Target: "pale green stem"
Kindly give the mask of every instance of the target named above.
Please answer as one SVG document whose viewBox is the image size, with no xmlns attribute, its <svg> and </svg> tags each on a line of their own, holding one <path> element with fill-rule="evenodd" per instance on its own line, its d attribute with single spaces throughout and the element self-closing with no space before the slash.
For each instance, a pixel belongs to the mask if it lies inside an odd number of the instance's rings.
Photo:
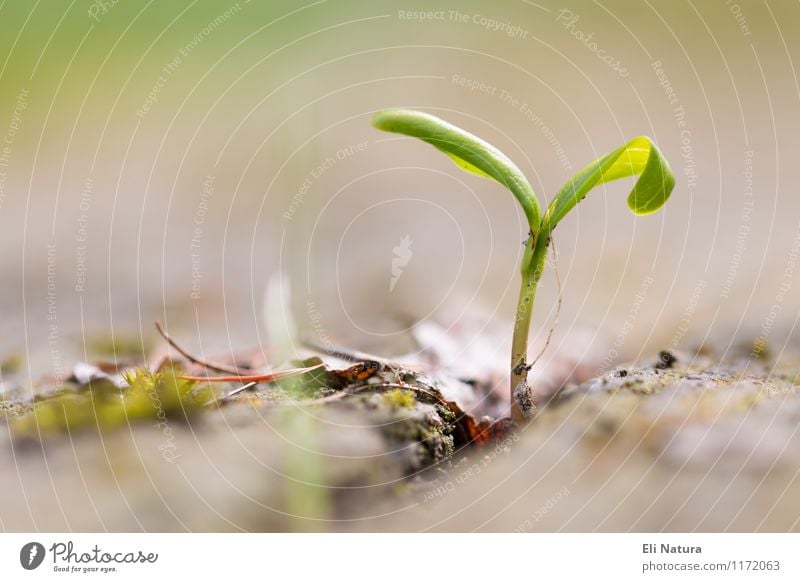
<svg viewBox="0 0 800 582">
<path fill-rule="evenodd" d="M 532 234 L 527 244 L 521 272 L 521 286 L 516 315 L 512 343 L 510 388 L 511 402 L 511 416 L 516 422 L 521 423 L 527 420 L 532 410 L 524 410 L 517 398 L 517 388 L 524 383 L 524 391 L 529 392 L 527 381 L 529 366 L 527 361 L 528 343 L 533 306 L 537 286 L 542 274 L 546 260 L 549 241 L 549 236 L 540 239 Z"/>
</svg>

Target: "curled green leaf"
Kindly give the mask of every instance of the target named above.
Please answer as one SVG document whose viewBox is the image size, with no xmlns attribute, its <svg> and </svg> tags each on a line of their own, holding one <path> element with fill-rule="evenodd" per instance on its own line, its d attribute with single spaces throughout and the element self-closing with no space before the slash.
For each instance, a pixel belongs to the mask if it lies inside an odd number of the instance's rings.
<svg viewBox="0 0 800 582">
<path fill-rule="evenodd" d="M 473 174 L 493 179 L 510 190 L 521 205 L 532 230 L 538 228 L 541 214 L 538 202 L 529 183 L 521 171 L 508 157 L 495 147 L 481 139 L 435 116 L 415 110 L 399 109 L 391 109 L 378 112 L 372 118 L 373 125 L 381 130 L 417 138 L 437 148 L 453 160 L 461 169 Z"/>
<path fill-rule="evenodd" d="M 639 215 L 651 214 L 662 208 L 671 194 L 675 184 L 675 179 L 667 162 L 653 142 L 648 137 L 640 136 L 583 168 L 565 184 L 552 201 L 542 221 L 547 230 L 552 230 L 565 215 L 595 187 L 608 182 L 637 175 L 639 177 L 628 197 L 628 205 L 631 211 Z"/>
</svg>

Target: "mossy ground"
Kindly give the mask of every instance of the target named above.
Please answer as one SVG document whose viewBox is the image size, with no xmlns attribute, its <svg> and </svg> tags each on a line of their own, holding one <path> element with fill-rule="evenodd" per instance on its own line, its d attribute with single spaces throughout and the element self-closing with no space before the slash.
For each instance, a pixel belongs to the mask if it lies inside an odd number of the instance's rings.
<svg viewBox="0 0 800 582">
<path fill-rule="evenodd" d="M 207 390 L 193 382 L 181 379 L 181 370 L 171 367 L 154 373 L 141 368 L 127 371 L 122 374 L 124 385 L 119 386 L 107 379 L 94 379 L 83 385 L 74 382 L 70 382 L 54 391 L 43 395 L 35 396 L 30 404 L 25 405 L 22 400 L 3 400 L 3 408 L 7 413 L 10 427 L 15 438 L 51 438 L 58 434 L 89 429 L 108 430 L 124 425 L 144 421 L 165 421 L 169 419 L 186 420 L 211 397 Z"/>
<path fill-rule="evenodd" d="M 446 404 L 435 387 L 416 373 L 397 367 L 364 362 L 345 369 L 336 370 L 322 368 L 267 384 L 261 384 L 227 398 L 226 393 L 242 385 L 192 381 L 182 377 L 187 373 L 182 367 L 169 364 L 154 373 L 142 367 L 129 368 L 113 376 L 102 374 L 82 382 L 74 376 L 61 386 L 41 385 L 27 393 L 23 390 L 0 401 L 0 408 L 10 429 L 12 441 L 51 440 L 84 432 L 103 433 L 127 426 L 158 426 L 168 422 L 191 423 L 200 431 L 204 423 L 221 409 L 241 407 L 259 409 L 282 408 L 309 409 L 313 415 L 319 408 L 346 409 L 363 417 L 364 425 L 372 427 L 382 435 L 390 452 L 395 453 L 403 474 L 416 474 L 430 467 L 448 461 L 455 451 L 454 435 L 456 415 Z M 318 357 L 294 363 L 299 367 L 309 367 L 322 363 Z"/>
<path fill-rule="evenodd" d="M 452 527 L 472 529 L 506 514 L 497 509 L 537 491 L 533 506 L 551 507 L 547 517 L 527 518 L 531 529 L 553 526 L 556 515 L 578 501 L 598 510 L 608 499 L 584 491 L 584 481 L 602 489 L 621 475 L 658 487 L 646 476 L 652 473 L 668 484 L 691 473 L 746 464 L 746 473 L 767 483 L 776 475 L 800 468 L 800 459 L 780 443 L 793 438 L 798 424 L 800 359 L 776 361 L 765 351 L 754 358 L 747 350 L 724 359 L 705 350 L 654 355 L 648 363 L 614 369 L 600 376 L 565 388 L 538 412 L 531 424 L 515 432 L 501 431 L 487 419 L 476 420 L 445 399 L 435 383 L 420 372 L 384 362 L 365 361 L 346 366 L 323 368 L 226 396 L 241 384 L 214 384 L 180 379 L 187 362 L 172 362 L 153 374 L 140 367 L 83 382 L 73 377 L 57 388 L 46 378 L 30 388 L 11 372 L 4 375 L 4 399 L 0 401 L 0 414 L 10 430 L 1 432 L 0 457 L 6 466 L 0 485 L 7 493 L 0 501 L 5 528 L 24 529 L 48 523 L 52 529 L 265 530 L 397 529 L 450 523 L 448 513 L 464 517 L 459 508 L 470 505 L 472 520 Z M 494 508 L 485 506 L 496 485 L 513 487 Z M 516 529 L 525 512 L 513 511 L 498 529 Z M 312 358 L 292 365 L 305 368 L 321 361 Z M 413 508 L 397 519 L 391 518 L 399 508 Z M 568 491 L 551 503 L 555 491 Z M 20 504 L 21 499 L 36 499 L 33 505 Z M 637 485 L 635 496 L 648 497 Z M 645 521 L 652 530 L 658 521 Z"/>
</svg>

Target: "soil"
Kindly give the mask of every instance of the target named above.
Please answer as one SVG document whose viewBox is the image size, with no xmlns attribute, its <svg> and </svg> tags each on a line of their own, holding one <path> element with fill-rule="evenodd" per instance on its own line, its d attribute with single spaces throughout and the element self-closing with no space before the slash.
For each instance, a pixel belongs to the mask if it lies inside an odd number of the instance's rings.
<svg viewBox="0 0 800 582">
<path fill-rule="evenodd" d="M 4 369 L 0 453 L 0 525 L 4 530 L 157 531 L 499 530 L 504 531 L 797 530 L 800 519 L 800 436 L 799 359 L 744 348 L 737 354 L 662 352 L 642 366 L 626 366 L 564 387 L 543 404 L 530 424 L 519 428 L 496 412 L 504 409 L 488 378 L 447 377 L 418 366 L 372 358 L 348 362 L 325 355 L 326 366 L 289 378 L 241 390 L 242 383 L 191 383 L 180 379 L 181 374 L 208 374 L 208 370 L 174 353 L 159 364 L 159 375 L 119 376 L 117 366 L 80 364 L 63 386 L 46 377 L 34 387 L 25 386 L 12 368 Z M 292 364 L 305 368 L 324 362 L 317 357 Z"/>
</svg>

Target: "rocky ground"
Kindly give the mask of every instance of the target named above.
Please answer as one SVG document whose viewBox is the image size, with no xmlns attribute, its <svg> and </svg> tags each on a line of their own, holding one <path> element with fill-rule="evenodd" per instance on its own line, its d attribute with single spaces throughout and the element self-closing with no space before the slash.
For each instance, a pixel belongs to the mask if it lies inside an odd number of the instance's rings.
<svg viewBox="0 0 800 582">
<path fill-rule="evenodd" d="M 797 387 L 800 358 L 744 346 L 736 353 L 719 354 L 705 347 L 689 353 L 665 351 L 639 366 L 618 367 L 590 379 L 575 366 L 556 383 L 564 385 L 524 428 L 499 420 L 506 406 L 492 374 L 477 378 L 430 368 L 430 360 L 401 363 L 338 353 L 294 363 L 307 369 L 324 361 L 326 366 L 234 393 L 243 383 L 188 383 L 175 375 L 209 373 L 174 352 L 157 364 L 160 375 L 118 373 L 127 366 L 78 365 L 63 386 L 46 377 L 32 387 L 23 383 L 10 365 L 4 369 L 0 453 L 0 526 L 3 530 L 216 531 L 445 530 L 552 531 L 783 531 L 799 529 L 800 403 Z"/>
</svg>

